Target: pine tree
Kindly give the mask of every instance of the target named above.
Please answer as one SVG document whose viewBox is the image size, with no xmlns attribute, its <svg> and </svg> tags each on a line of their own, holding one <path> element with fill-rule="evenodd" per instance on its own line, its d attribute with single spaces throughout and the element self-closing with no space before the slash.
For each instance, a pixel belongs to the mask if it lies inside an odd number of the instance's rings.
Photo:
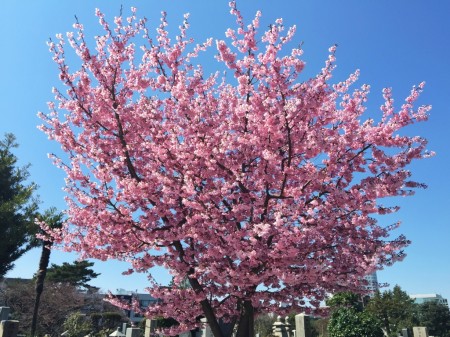
<svg viewBox="0 0 450 337">
<path fill-rule="evenodd" d="M 36 184 L 27 182 L 29 177 L 28 166 L 20 167 L 17 166 L 17 157 L 10 151 L 18 146 L 14 134 L 7 133 L 2 141 L 0 139 L 0 277 L 2 277 L 10 270 L 14 267 L 14 262 L 32 247 L 32 240 L 37 227 L 34 224 L 34 220 L 37 210 L 37 199 L 33 196 L 37 188 Z"/>
<path fill-rule="evenodd" d="M 88 288 L 92 287 L 87 283 L 101 274 L 94 272 L 91 268 L 94 264 L 93 262 L 83 261 L 74 261 L 73 263 L 69 263 L 65 262 L 61 265 L 52 264 L 50 268 L 48 268 L 47 273 L 47 280 L 58 283 L 69 283 L 74 286 L 79 287 L 83 287 Z"/>
</svg>

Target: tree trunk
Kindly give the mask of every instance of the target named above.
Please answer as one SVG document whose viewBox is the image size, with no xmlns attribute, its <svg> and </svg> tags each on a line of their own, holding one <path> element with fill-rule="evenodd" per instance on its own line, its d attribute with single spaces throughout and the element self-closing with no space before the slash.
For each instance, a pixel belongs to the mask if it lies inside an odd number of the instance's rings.
<svg viewBox="0 0 450 337">
<path fill-rule="evenodd" d="M 215 337 L 225 337 L 222 332 L 212 307 L 208 300 L 206 298 L 200 302 L 202 310 L 214 336 Z M 192 269 L 188 276 L 188 280 L 193 290 L 197 293 L 203 292 L 203 290 L 200 284 L 196 278 L 190 276 L 192 273 Z"/>
<path fill-rule="evenodd" d="M 388 316 L 386 312 L 384 312 L 383 315 L 383 320 L 386 333 L 387 337 L 388 336 L 391 334 L 391 330 L 390 329 Z"/>
<path fill-rule="evenodd" d="M 236 337 L 253 337 L 254 335 L 254 309 L 252 304 L 250 300 L 245 300 L 243 304 L 243 307 L 241 313 L 240 319 L 239 319 Z"/>
<path fill-rule="evenodd" d="M 49 247 L 52 243 L 48 241 L 44 241 L 42 248 L 38 271 L 36 275 L 35 291 L 36 293 L 32 321 L 30 335 L 31 337 L 35 337 L 37 324 L 38 313 L 40 300 L 44 287 L 44 282 L 47 270 L 49 264 L 50 256 L 51 251 L 50 251 Z"/>
</svg>

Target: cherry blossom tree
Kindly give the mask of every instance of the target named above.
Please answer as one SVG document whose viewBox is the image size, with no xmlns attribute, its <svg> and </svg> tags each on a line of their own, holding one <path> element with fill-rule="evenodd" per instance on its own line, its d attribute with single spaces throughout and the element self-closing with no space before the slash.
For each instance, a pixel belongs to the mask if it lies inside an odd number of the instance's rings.
<svg viewBox="0 0 450 337">
<path fill-rule="evenodd" d="M 146 309 L 146 316 L 173 317 L 179 322 L 178 331 L 199 325 L 197 317 L 206 316 L 215 337 L 226 336 L 218 324 L 220 320 L 234 324 L 238 336 L 253 336 L 253 318 L 256 313 L 315 309 L 328 293 L 346 290 L 361 291 L 364 275 L 400 260 L 408 242 L 404 236 L 392 237 L 391 232 L 398 225 L 382 226 L 374 216 L 395 212 L 397 207 L 382 206 L 380 199 L 393 196 L 410 196 L 421 184 L 410 180 L 410 172 L 406 168 L 413 160 L 429 156 L 424 138 L 402 135 L 401 128 L 426 119 L 430 106 L 413 107 L 424 84 L 413 88 L 402 107 L 394 108 L 390 89 L 383 90 L 384 100 L 378 120 L 365 117 L 369 85 L 350 89 L 358 77 L 358 71 L 341 83 L 330 83 L 335 61 L 335 47 L 331 47 L 324 67 L 315 77 L 306 80 L 298 78 L 304 67 L 301 47 L 288 50 L 286 44 L 294 38 L 295 26 L 285 30 L 280 18 L 264 32 L 258 33 L 260 13 L 247 26 L 233 1 L 230 6 L 238 27 L 225 31 L 228 41 L 216 40 L 218 69 L 224 66 L 229 70 L 208 75 L 195 62 L 200 52 L 213 48 L 213 39 L 197 45 L 187 36 L 188 20 L 186 16 L 175 39 L 169 37 L 165 12 L 153 38 L 144 19 L 138 19 L 134 7 L 129 17 L 116 17 L 111 25 L 98 9 L 96 14 L 104 31 L 91 46 L 79 21 L 73 26 L 77 30 L 48 43 L 66 90 L 54 89 L 55 102 L 49 103 L 50 113 L 40 115 L 44 122 L 41 128 L 50 138 L 60 143 L 68 157 L 51 157 L 66 173 L 68 221 L 61 230 L 48 231 L 57 243 L 88 258 L 125 260 L 131 263 L 130 272 L 148 272 L 153 266 L 165 266 L 175 278 L 171 286 L 162 286 L 150 277 L 149 293 L 163 301 Z M 74 50 L 81 64 L 75 71 L 70 69 L 65 54 L 68 49 Z M 190 287 L 179 287 L 188 280 Z"/>
</svg>

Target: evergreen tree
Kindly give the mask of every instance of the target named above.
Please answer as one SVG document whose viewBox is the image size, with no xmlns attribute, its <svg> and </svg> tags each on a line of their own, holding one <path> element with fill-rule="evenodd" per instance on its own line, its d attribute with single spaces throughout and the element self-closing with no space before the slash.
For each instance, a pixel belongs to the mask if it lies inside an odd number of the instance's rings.
<svg viewBox="0 0 450 337">
<path fill-rule="evenodd" d="M 69 283 L 74 286 L 79 287 L 91 288 L 91 286 L 87 283 L 101 274 L 94 272 L 91 268 L 94 264 L 93 262 L 83 261 L 74 261 L 73 263 L 69 263 L 65 262 L 61 265 L 52 264 L 50 268 L 48 268 L 47 273 L 47 279 L 52 282 Z"/>
<path fill-rule="evenodd" d="M 437 336 L 446 337 L 450 337 L 450 312 L 448 306 L 432 301 L 433 302 L 428 302 L 418 305 L 418 318 L 420 326 L 426 326 L 428 329 L 430 335 Z"/>
<path fill-rule="evenodd" d="M 17 157 L 10 151 L 18 146 L 14 134 L 7 133 L 2 141 L 0 139 L 0 278 L 14 267 L 14 262 L 32 247 L 31 242 L 36 229 L 34 222 L 37 210 L 37 200 L 32 196 L 38 187 L 33 183 L 26 183 L 29 177 L 28 168 L 30 166 L 17 167 Z"/>
<path fill-rule="evenodd" d="M 334 295 L 332 298 L 327 301 L 327 305 L 331 307 L 332 313 L 329 322 L 328 327 L 329 337 L 383 337 L 383 332 L 380 323 L 372 313 L 363 310 L 360 296 L 354 293 L 348 292 L 343 292 Z"/>
<path fill-rule="evenodd" d="M 371 313 L 380 320 L 384 331 L 387 336 L 397 336 L 401 329 L 406 328 L 411 328 L 417 322 L 414 316 L 415 308 L 414 301 L 409 297 L 407 293 L 401 290 L 400 286 L 396 285 L 393 290 L 389 290 L 382 293 L 377 292 L 367 305 L 366 310 Z"/>
</svg>

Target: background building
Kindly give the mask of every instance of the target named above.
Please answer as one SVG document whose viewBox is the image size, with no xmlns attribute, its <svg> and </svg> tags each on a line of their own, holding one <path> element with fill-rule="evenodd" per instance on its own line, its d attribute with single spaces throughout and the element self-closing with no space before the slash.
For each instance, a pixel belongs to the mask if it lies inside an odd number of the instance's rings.
<svg viewBox="0 0 450 337">
<path fill-rule="evenodd" d="M 415 304 L 422 304 L 428 302 L 436 302 L 440 304 L 444 304 L 444 305 L 448 306 L 448 301 L 440 295 L 438 294 L 412 294 L 411 293 L 410 298 L 414 299 Z"/>
<path fill-rule="evenodd" d="M 148 294 L 140 293 L 129 291 L 122 289 L 117 289 L 113 296 L 114 296 L 122 300 L 131 304 L 133 299 L 138 301 L 140 306 L 142 310 L 146 309 L 150 305 L 155 304 L 158 300 Z M 132 323 L 137 323 L 141 321 L 144 317 L 144 316 L 131 310 L 124 310 L 126 315 Z"/>
<path fill-rule="evenodd" d="M 366 287 L 369 292 L 368 295 L 371 297 L 373 297 L 375 293 L 379 290 L 379 285 L 376 272 L 373 272 L 373 273 L 366 275 L 365 280 L 367 281 L 367 285 Z"/>
</svg>

